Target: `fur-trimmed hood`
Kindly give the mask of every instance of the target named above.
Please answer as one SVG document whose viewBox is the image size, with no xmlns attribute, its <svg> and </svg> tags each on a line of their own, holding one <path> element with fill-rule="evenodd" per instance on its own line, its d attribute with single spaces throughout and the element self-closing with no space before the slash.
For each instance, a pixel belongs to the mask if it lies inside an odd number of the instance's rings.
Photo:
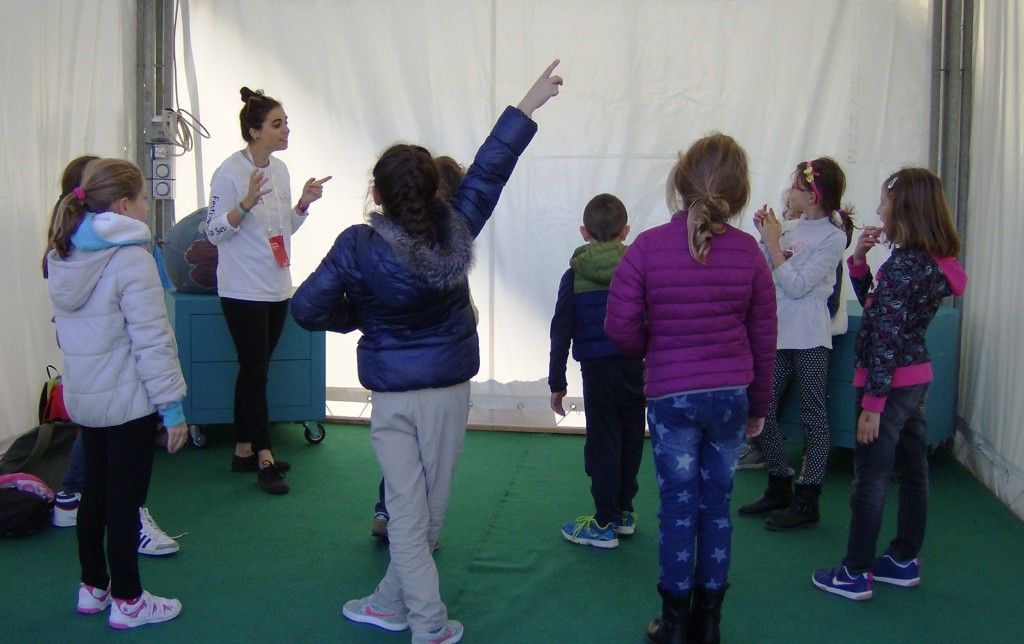
<svg viewBox="0 0 1024 644">
<path fill-rule="evenodd" d="M 428 285 L 435 288 L 444 289 L 455 287 L 467 277 L 474 264 L 473 236 L 463 217 L 442 202 L 436 201 L 431 207 L 444 208 L 446 213 L 443 241 L 433 242 L 413 237 L 399 225 L 378 212 L 370 213 L 369 223 L 391 248 L 397 262 Z"/>
</svg>

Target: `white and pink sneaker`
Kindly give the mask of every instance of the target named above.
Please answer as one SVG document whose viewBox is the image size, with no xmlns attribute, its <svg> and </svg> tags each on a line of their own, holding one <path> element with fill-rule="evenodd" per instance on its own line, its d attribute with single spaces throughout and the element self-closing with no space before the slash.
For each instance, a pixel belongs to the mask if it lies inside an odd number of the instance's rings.
<svg viewBox="0 0 1024 644">
<path fill-rule="evenodd" d="M 91 586 L 84 583 L 79 583 L 78 595 L 77 612 L 84 614 L 94 614 L 102 611 L 111 605 L 111 599 L 109 583 L 107 589 L 102 589 Z"/>
<path fill-rule="evenodd" d="M 117 599 L 113 600 L 108 621 L 109 626 L 116 629 L 126 629 L 144 625 L 168 621 L 180 614 L 182 607 L 180 601 L 152 595 L 144 590 L 140 596 L 133 601 Z"/>
</svg>

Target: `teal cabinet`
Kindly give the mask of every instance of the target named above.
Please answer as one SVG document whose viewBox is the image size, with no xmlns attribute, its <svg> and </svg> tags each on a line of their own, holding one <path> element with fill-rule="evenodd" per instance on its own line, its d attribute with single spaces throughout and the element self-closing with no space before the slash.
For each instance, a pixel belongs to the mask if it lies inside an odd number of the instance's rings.
<svg viewBox="0 0 1024 644">
<path fill-rule="evenodd" d="M 178 355 L 188 389 L 183 404 L 186 420 L 190 425 L 193 440 L 197 445 L 203 441 L 198 425 L 233 423 L 234 386 L 238 368 L 235 349 L 222 313 L 219 298 L 215 295 L 186 294 L 170 289 L 165 292 L 165 301 L 178 346 Z M 325 356 L 326 334 L 322 332 L 309 332 L 299 327 L 289 314 L 281 337 L 272 357 L 268 379 L 268 401 L 270 422 L 298 422 L 306 425 L 306 437 L 314 443 L 323 439 L 323 426 L 319 423 L 325 416 Z"/>
<path fill-rule="evenodd" d="M 944 306 L 939 309 L 928 330 L 926 340 L 931 359 L 934 379 L 929 388 L 925 405 L 925 415 L 929 426 L 928 444 L 934 444 L 949 438 L 955 429 L 956 401 L 958 389 L 960 310 L 949 306 Z M 849 330 L 845 334 L 833 337 L 833 345 L 828 366 L 828 409 L 831 444 L 839 447 L 854 448 L 856 425 L 859 410 L 855 409 L 853 380 L 854 340 L 861 323 L 862 309 L 858 302 L 851 300 L 848 304 L 849 314 Z M 798 386 L 794 379 L 784 396 L 779 420 L 781 433 L 788 438 L 803 439 L 803 430 L 800 418 Z"/>
</svg>

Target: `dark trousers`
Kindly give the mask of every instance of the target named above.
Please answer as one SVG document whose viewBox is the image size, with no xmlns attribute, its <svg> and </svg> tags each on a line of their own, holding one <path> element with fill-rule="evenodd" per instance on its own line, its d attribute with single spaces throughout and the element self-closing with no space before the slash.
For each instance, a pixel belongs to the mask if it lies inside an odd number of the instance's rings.
<svg viewBox="0 0 1024 644">
<path fill-rule="evenodd" d="M 643 453 L 645 410 L 645 400 L 643 392 L 643 360 L 625 357 L 612 357 L 581 362 L 586 422 L 586 439 L 584 453 L 585 471 L 591 479 L 591 492 L 595 505 L 595 520 L 600 525 L 619 522 L 622 511 L 633 511 L 633 500 L 638 490 L 637 476 Z"/>
<path fill-rule="evenodd" d="M 239 365 L 234 394 L 235 439 L 237 443 L 251 443 L 254 452 L 265 449 L 271 449 L 269 434 L 269 415 L 267 397 L 267 381 L 271 357 L 283 330 L 288 313 L 289 300 L 277 302 L 256 302 L 222 297 L 220 301 L 226 322 L 235 346 Z"/>
<path fill-rule="evenodd" d="M 134 599 L 142 593 L 138 564 L 138 549 L 141 529 L 139 508 L 145 504 L 152 471 L 154 444 L 158 427 L 158 415 L 154 414 L 117 426 L 106 428 L 82 428 L 81 434 L 85 461 L 85 480 L 77 521 L 79 555 L 82 571 L 81 581 L 91 586 L 105 589 L 110 581 L 113 597 L 120 599 Z"/>
<path fill-rule="evenodd" d="M 385 496 L 385 482 L 383 477 L 380 482 L 379 489 L 379 496 L 378 501 L 375 505 L 375 513 L 383 513 L 387 514 L 388 512 L 386 505 Z"/>
<path fill-rule="evenodd" d="M 883 514 L 887 487 L 895 469 L 899 483 L 899 494 L 896 536 L 890 543 L 895 559 L 905 561 L 916 558 L 922 546 L 926 527 L 928 490 L 927 425 L 924 415 L 924 403 L 928 383 L 891 389 L 881 416 L 878 439 L 868 445 L 857 444 L 855 448 L 855 477 L 851 505 L 852 513 L 847 555 L 847 566 L 851 573 L 863 573 L 873 567 Z M 858 418 L 864 389 L 858 389 L 855 398 Z"/>
</svg>

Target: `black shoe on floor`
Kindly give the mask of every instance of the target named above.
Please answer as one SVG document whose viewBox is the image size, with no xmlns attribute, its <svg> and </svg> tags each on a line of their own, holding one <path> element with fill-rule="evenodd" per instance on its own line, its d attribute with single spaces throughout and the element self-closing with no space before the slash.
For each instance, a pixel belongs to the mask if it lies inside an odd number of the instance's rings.
<svg viewBox="0 0 1024 644">
<path fill-rule="evenodd" d="M 258 458 L 256 452 L 248 457 L 241 457 L 236 455 L 232 456 L 231 471 L 236 472 L 259 472 Z M 282 472 L 288 472 L 291 468 L 290 463 L 280 460 L 276 460 L 276 466 Z"/>
<path fill-rule="evenodd" d="M 263 466 L 259 471 L 257 476 L 259 484 L 262 490 L 268 493 L 278 495 L 289 493 L 289 485 L 284 481 L 285 476 L 278 466 L 278 465 L 269 461 L 263 461 Z"/>
</svg>

